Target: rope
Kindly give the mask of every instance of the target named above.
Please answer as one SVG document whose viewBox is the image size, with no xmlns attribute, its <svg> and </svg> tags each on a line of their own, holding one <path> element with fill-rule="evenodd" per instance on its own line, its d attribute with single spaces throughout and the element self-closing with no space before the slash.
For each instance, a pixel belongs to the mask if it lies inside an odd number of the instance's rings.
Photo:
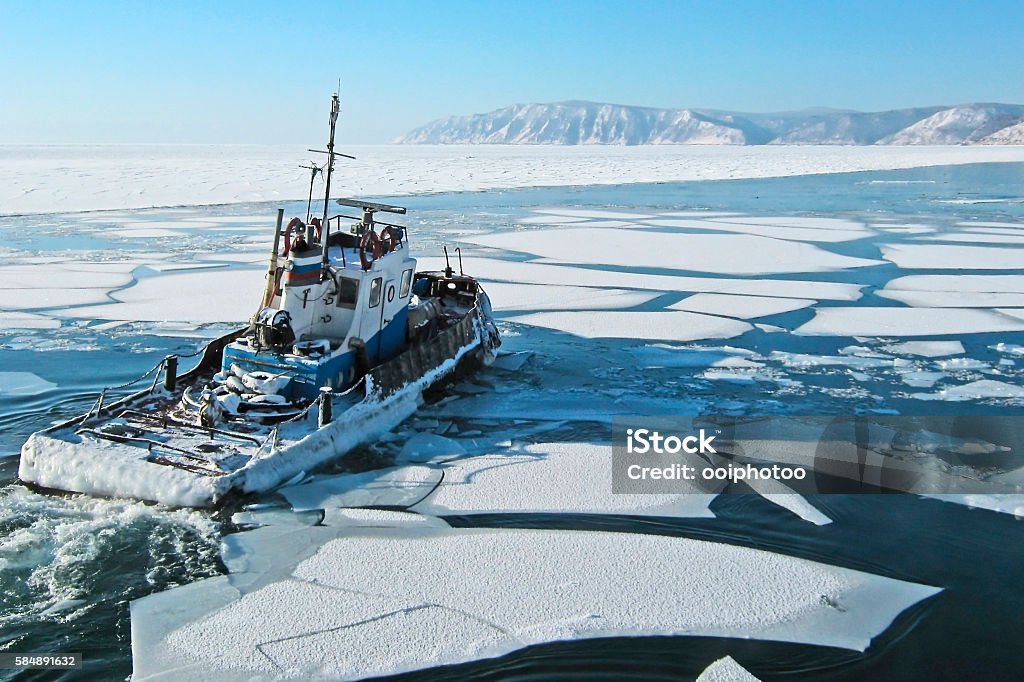
<svg viewBox="0 0 1024 682">
<path fill-rule="evenodd" d="M 105 387 L 102 391 L 116 391 L 124 389 L 145 379 L 154 373 L 164 368 L 165 360 L 161 360 L 160 362 L 144 374 L 133 380 L 121 385 L 109 387 Z"/>
</svg>

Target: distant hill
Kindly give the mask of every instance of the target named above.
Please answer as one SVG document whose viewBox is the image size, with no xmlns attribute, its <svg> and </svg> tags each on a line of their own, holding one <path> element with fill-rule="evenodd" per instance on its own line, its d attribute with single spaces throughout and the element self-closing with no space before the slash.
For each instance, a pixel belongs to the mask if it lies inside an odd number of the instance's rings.
<svg viewBox="0 0 1024 682">
<path fill-rule="evenodd" d="M 703 109 L 664 109 L 574 101 L 545 104 L 517 104 L 483 114 L 451 117 L 427 123 L 395 141 L 404 144 L 537 144 L 570 145 L 597 144 L 620 145 L 666 144 L 743 145 L 782 144 L 833 145 L 909 145 L 1024 144 L 1024 105 L 984 103 L 905 109 L 873 113 L 817 108 L 791 112 L 754 114 Z"/>
</svg>

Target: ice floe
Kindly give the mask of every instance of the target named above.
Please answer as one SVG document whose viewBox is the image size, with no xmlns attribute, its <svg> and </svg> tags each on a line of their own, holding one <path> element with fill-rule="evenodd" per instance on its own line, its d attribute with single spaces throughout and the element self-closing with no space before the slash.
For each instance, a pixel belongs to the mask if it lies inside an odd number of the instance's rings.
<svg viewBox="0 0 1024 682">
<path fill-rule="evenodd" d="M 697 677 L 696 682 L 760 682 L 760 680 L 746 670 L 730 656 L 726 656 L 713 662 Z"/>
<path fill-rule="evenodd" d="M 512 322 L 548 328 L 588 338 L 615 338 L 688 341 L 703 339 L 729 338 L 741 335 L 752 328 L 749 324 L 731 319 L 681 311 L 663 312 L 605 312 L 599 315 L 587 312 L 566 311 L 562 312 L 542 312 L 504 318 Z"/>
<path fill-rule="evenodd" d="M 754 368 L 764 366 L 755 360 L 763 359 L 753 351 L 727 346 L 714 347 L 702 346 L 674 346 L 659 344 L 653 344 L 630 350 L 636 358 L 639 366 L 647 368 L 664 367 L 668 368 L 749 367 Z"/>
<path fill-rule="evenodd" d="M 1005 270 L 1019 269 L 1021 261 L 1020 249 L 956 245 L 958 246 L 905 244 L 890 244 L 881 247 L 883 257 L 904 269 Z"/>
<path fill-rule="evenodd" d="M 73 309 L 65 313 L 76 317 L 113 320 L 130 319 L 141 321 L 171 321 L 195 323 L 234 322 L 245 322 L 259 306 L 259 297 L 265 278 L 265 271 L 256 269 L 239 269 L 225 270 L 217 269 L 164 275 L 142 279 L 135 286 L 116 292 L 115 297 L 121 302 Z M 248 292 L 239 297 L 236 292 Z"/>
<path fill-rule="evenodd" d="M 654 298 L 659 294 L 603 288 L 548 285 L 517 284 L 498 282 L 486 284 L 486 289 L 495 311 L 566 310 L 592 310 L 625 309 L 644 304 Z"/>
<path fill-rule="evenodd" d="M 937 593 L 939 589 L 752 549 L 690 539 L 619 533 L 535 530 L 448 529 L 428 524 L 382 523 L 377 527 L 264 528 L 231 536 L 233 573 L 132 602 L 133 680 L 154 679 L 173 670 L 177 676 L 202 672 L 223 680 L 298 677 L 360 678 L 496 656 L 534 644 L 578 638 L 670 634 L 753 638 L 841 647 L 861 651 L 906 608 Z M 622 566 L 630 566 L 630 580 L 622 581 Z"/>
<path fill-rule="evenodd" d="M 5 371 L 0 373 L 0 395 L 35 395 L 57 387 L 57 384 L 48 381 L 31 372 L 16 371 L 12 372 Z"/>
<path fill-rule="evenodd" d="M 818 336 L 861 336 L 865 337 L 954 335 L 989 332 L 1005 332 L 1024 331 L 1024 320 L 1015 319 L 994 311 L 965 308 L 956 310 L 954 315 L 948 309 L 934 308 L 869 307 L 821 307 L 816 309 L 815 317 L 795 330 L 795 334 Z"/>
<path fill-rule="evenodd" d="M 887 288 L 876 292 L 879 296 L 901 302 L 908 306 L 921 307 L 956 308 L 981 308 L 1020 307 L 1024 306 L 1024 293 L 940 291 L 913 291 L 891 290 Z"/>
<path fill-rule="evenodd" d="M 890 344 L 883 346 L 884 350 L 891 353 L 913 355 L 927 357 L 943 357 L 963 354 L 965 350 L 961 342 L 957 340 L 951 341 L 910 341 Z"/>
<path fill-rule="evenodd" d="M 0 310 L 0 326 L 4 329 L 55 329 L 61 326 L 60 321 L 56 319 L 42 315 L 22 312 L 12 312 Z"/>
<path fill-rule="evenodd" d="M 1018 400 L 1024 399 L 1024 386 L 988 379 L 984 379 L 961 385 L 945 388 L 933 393 L 914 393 L 911 397 L 921 400 L 931 400 L 955 402 L 994 398 Z"/>
<path fill-rule="evenodd" d="M 678 494 L 613 494 L 611 488 L 612 449 L 609 445 L 578 443 L 550 443 L 530 446 L 520 453 L 480 456 L 455 460 L 444 465 L 444 478 L 436 490 L 412 509 L 436 515 L 506 512 L 623 514 L 627 515 L 681 517 L 714 517 L 708 506 L 715 496 L 694 485 L 691 491 Z"/>
<path fill-rule="evenodd" d="M 319 477 L 308 483 L 280 488 L 278 492 L 286 499 L 296 512 L 335 507 L 409 506 L 423 498 L 435 488 L 443 476 L 439 469 L 423 466 L 404 466 L 392 469 L 376 470 L 361 473 Z"/>
<path fill-rule="evenodd" d="M 481 245 L 513 251 L 520 251 L 572 263 L 591 264 L 605 264 L 613 253 L 617 262 L 639 266 L 703 272 L 754 275 L 782 273 L 825 272 L 878 265 L 878 261 L 839 255 L 807 243 L 786 241 L 751 235 L 717 234 L 680 234 L 631 230 L 625 238 L 621 231 L 611 229 L 571 228 L 530 232 L 526 238 L 522 232 L 509 232 L 467 237 L 467 241 Z"/>
<path fill-rule="evenodd" d="M 688 297 L 677 303 L 667 306 L 672 309 L 719 315 L 742 319 L 750 319 L 798 310 L 814 305 L 816 301 L 805 299 L 762 297 L 741 295 L 706 293 L 699 293 Z"/>
<path fill-rule="evenodd" d="M 485 282 L 499 281 L 528 284 L 606 287 L 671 292 L 701 292 L 802 299 L 853 301 L 861 297 L 861 285 L 845 283 L 800 280 L 746 279 L 661 275 L 645 273 L 611 271 L 568 265 L 557 265 L 533 262 L 519 262 L 487 258 L 473 258 L 466 261 L 467 270 Z M 424 258 L 418 261 L 421 269 L 444 269 L 444 259 Z"/>
<path fill-rule="evenodd" d="M 1009 293 L 1024 293 L 1024 275 L 1009 274 L 1005 275 L 966 275 L 931 274 L 906 276 L 889 280 L 885 289 L 892 290 L 933 292 L 931 291 L 950 292 Z"/>
</svg>

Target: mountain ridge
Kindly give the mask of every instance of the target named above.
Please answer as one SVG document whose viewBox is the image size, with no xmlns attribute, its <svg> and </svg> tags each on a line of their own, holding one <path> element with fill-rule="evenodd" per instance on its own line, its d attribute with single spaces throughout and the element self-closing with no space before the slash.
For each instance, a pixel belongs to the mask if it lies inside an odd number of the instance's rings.
<svg viewBox="0 0 1024 682">
<path fill-rule="evenodd" d="M 700 108 L 670 109 L 572 100 L 562 102 L 515 104 L 485 113 L 449 117 L 432 121 L 393 141 L 399 144 L 475 144 L 624 145 L 681 144 L 720 145 L 913 145 L 1024 144 L 1024 105 L 983 102 L 867 112 L 819 107 L 787 112 L 752 113 Z"/>
</svg>

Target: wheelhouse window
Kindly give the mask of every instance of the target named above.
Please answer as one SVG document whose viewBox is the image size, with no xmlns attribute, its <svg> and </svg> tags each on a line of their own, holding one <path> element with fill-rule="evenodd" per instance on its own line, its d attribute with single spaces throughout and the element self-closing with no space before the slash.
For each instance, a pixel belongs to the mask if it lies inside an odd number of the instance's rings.
<svg viewBox="0 0 1024 682">
<path fill-rule="evenodd" d="M 379 305 L 381 301 L 382 289 L 382 278 L 377 277 L 372 280 L 370 286 L 369 302 L 368 307 L 373 308 Z"/>
<path fill-rule="evenodd" d="M 413 269 L 408 269 L 403 272 L 401 282 L 399 297 L 402 299 L 406 299 L 408 297 L 412 279 Z"/>
<path fill-rule="evenodd" d="M 343 307 L 354 308 L 357 300 L 359 281 L 351 278 L 341 277 L 338 280 L 338 289 L 336 306 Z"/>
</svg>

